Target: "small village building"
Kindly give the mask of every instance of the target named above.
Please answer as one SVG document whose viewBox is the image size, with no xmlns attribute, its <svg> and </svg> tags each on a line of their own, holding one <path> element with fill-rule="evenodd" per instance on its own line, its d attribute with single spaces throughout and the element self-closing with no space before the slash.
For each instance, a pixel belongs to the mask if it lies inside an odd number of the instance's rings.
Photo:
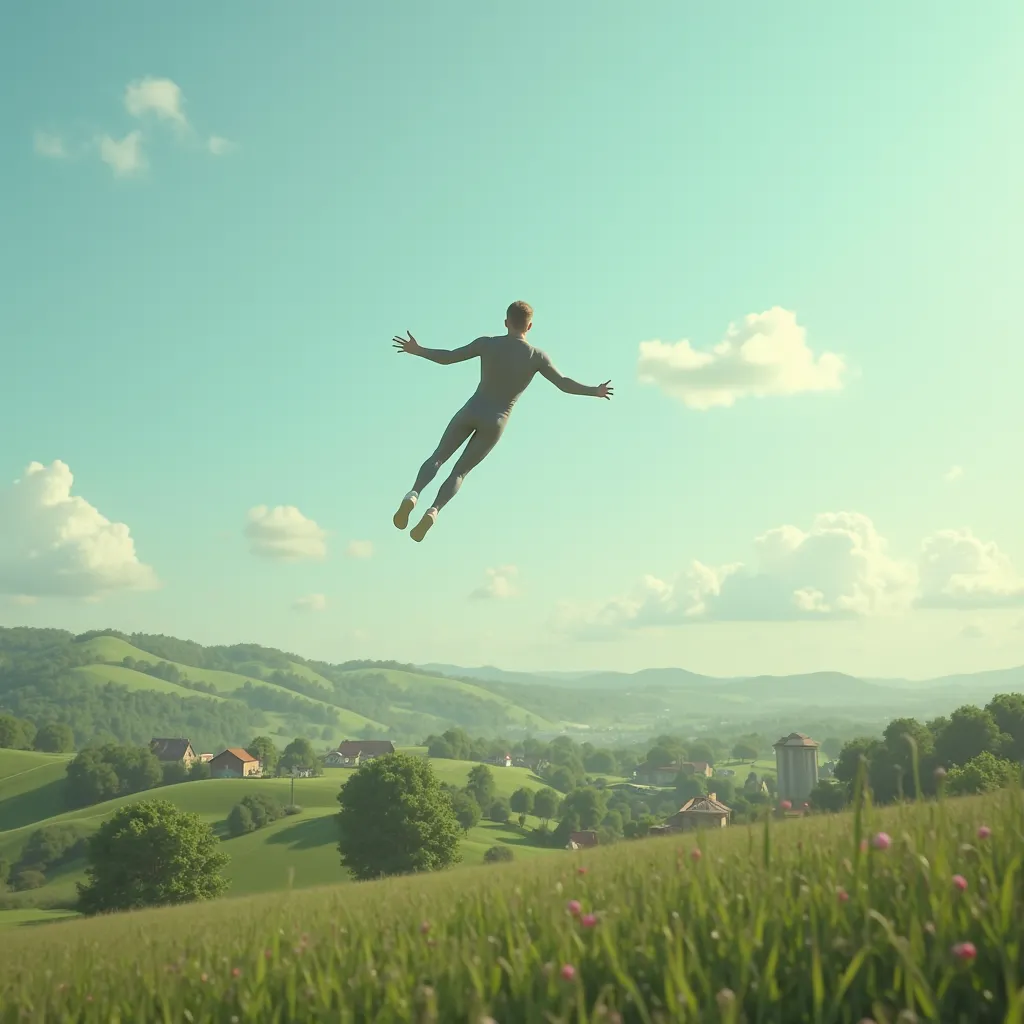
<svg viewBox="0 0 1024 1024">
<path fill-rule="evenodd" d="M 709 778 L 714 776 L 714 770 L 712 765 L 705 761 L 696 761 L 692 762 L 683 762 L 680 766 L 680 770 L 684 772 L 691 772 L 694 774 Z"/>
<path fill-rule="evenodd" d="M 336 767 L 354 768 L 365 762 L 371 761 L 378 757 L 395 753 L 395 748 L 393 742 L 389 740 L 350 740 L 341 742 L 337 749 L 328 753 L 324 760 L 325 765 Z"/>
<path fill-rule="evenodd" d="M 513 761 L 511 755 L 507 753 L 500 755 L 496 755 L 486 759 L 485 763 L 500 767 L 512 767 Z"/>
<path fill-rule="evenodd" d="M 261 761 L 242 748 L 227 748 L 210 760 L 211 776 L 215 778 L 243 778 L 261 775 Z"/>
<path fill-rule="evenodd" d="M 187 738 L 152 738 L 150 744 L 150 750 L 161 763 L 182 763 L 187 769 L 195 761 L 199 759 L 190 742 Z"/>
<path fill-rule="evenodd" d="M 792 803 L 804 802 L 819 781 L 818 754 L 819 744 L 805 734 L 795 732 L 783 737 L 774 745 L 777 769 L 777 794 L 780 800 L 788 800 Z"/>
<path fill-rule="evenodd" d="M 598 846 L 598 836 L 596 831 L 592 830 L 585 830 L 571 833 L 566 849 L 572 850 L 576 850 L 592 848 Z"/>
<path fill-rule="evenodd" d="M 689 831 L 701 828 L 722 828 L 728 826 L 731 816 L 731 809 L 717 800 L 715 792 L 707 795 L 693 798 L 687 801 L 678 812 L 667 819 L 666 824 L 682 831 Z"/>
</svg>

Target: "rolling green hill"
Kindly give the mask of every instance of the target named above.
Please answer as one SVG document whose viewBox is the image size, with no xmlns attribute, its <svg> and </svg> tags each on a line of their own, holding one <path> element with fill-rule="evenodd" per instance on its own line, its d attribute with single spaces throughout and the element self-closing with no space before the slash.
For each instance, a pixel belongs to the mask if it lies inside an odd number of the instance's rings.
<svg viewBox="0 0 1024 1024">
<path fill-rule="evenodd" d="M 226 873 L 233 894 L 249 894 L 335 883 L 346 880 L 336 848 L 337 793 L 352 772 L 346 769 L 327 769 L 324 777 L 295 780 L 294 798 L 303 809 L 300 815 L 286 817 L 258 831 L 236 838 L 227 838 L 223 825 L 232 806 L 248 795 L 261 792 L 288 804 L 292 787 L 290 779 L 207 780 L 162 787 L 84 808 L 66 811 L 61 801 L 66 757 L 0 750 L 0 859 L 15 864 L 31 834 L 41 827 L 73 823 L 85 833 L 94 831 L 120 807 L 147 799 L 167 799 L 183 810 L 198 814 L 221 834 L 230 860 Z M 514 847 L 517 858 L 549 852 L 530 845 L 518 826 L 483 821 L 468 832 L 461 846 L 465 865 L 481 863 L 486 849 L 502 843 Z M 54 905 L 75 899 L 75 883 L 84 877 L 80 861 L 58 872 L 42 888 L 7 895 L 6 905 Z M 538 790 L 544 783 L 525 768 L 493 769 L 497 794 L 507 796 L 522 786 Z M 464 761 L 432 760 L 438 780 L 463 787 L 474 764 Z"/>
</svg>

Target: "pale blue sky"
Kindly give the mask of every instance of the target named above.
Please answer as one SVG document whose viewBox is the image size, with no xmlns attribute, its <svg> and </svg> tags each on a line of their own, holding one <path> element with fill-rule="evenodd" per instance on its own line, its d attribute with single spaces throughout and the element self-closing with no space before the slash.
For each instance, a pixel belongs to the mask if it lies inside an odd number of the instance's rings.
<svg viewBox="0 0 1024 1024">
<path fill-rule="evenodd" d="M 0 282 L 0 525 L 0 622 L 167 632 L 207 642 L 258 641 L 325 658 L 388 657 L 534 668 L 632 668 L 668 663 L 719 674 L 816 670 L 923 675 L 1024 662 L 1024 565 L 1020 310 L 1024 7 L 1013 0 L 993 0 L 977 15 L 962 5 L 925 3 L 718 5 L 593 3 L 294 5 L 236 0 L 217 4 L 19 4 L 0 20 Z M 538 379 L 521 401 L 497 450 L 472 474 L 422 546 L 393 529 L 389 517 L 449 418 L 475 386 L 475 363 L 445 368 L 394 354 L 389 338 L 409 327 L 425 345 L 450 348 L 501 329 L 505 305 L 522 297 L 537 309 L 532 339 L 571 377 L 616 385 L 613 403 L 566 396 Z M 841 389 L 751 397 L 701 411 L 638 379 L 638 345 L 654 339 L 710 350 L 733 323 L 777 307 L 793 312 L 815 357 L 836 352 L 845 362 Z M 58 540 L 58 528 L 13 484 L 33 461 L 69 465 L 76 495 L 127 528 L 161 588 L 70 600 L 61 557 L 109 582 L 66 541 L 45 565 L 29 554 Z M 731 564 L 757 565 L 754 538 L 786 525 L 808 532 L 825 513 L 859 513 L 887 543 L 886 554 L 849 557 L 834 523 L 757 581 L 739 574 L 710 602 Z M 293 505 L 327 532 L 325 560 L 286 563 L 252 555 L 243 531 L 249 509 Z M 146 76 L 176 83 L 184 105 L 152 90 L 147 113 L 125 91 Z M 512 565 L 511 596 L 470 600 L 492 569 Z M 678 581 L 695 560 L 714 569 L 710 592 Z M 372 558 L 346 557 L 351 540 L 372 542 Z M 320 612 L 291 608 L 308 595 L 324 595 Z M 211 135 L 231 141 L 218 156 L 208 150 Z M 913 610 L 919 597 L 954 609 Z M 927 537 L 935 565 L 918 564 Z"/>
</svg>

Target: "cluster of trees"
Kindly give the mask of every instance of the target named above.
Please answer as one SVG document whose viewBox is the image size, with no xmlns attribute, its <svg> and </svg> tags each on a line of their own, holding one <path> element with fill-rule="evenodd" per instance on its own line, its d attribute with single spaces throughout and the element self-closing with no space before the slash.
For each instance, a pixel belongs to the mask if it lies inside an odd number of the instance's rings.
<svg viewBox="0 0 1024 1024">
<path fill-rule="evenodd" d="M 280 801 L 270 796 L 256 793 L 248 795 L 232 808 L 227 817 L 227 828 L 230 835 L 236 837 L 258 830 L 288 814 L 299 813 L 299 807 L 292 805 L 286 806 Z"/>
<path fill-rule="evenodd" d="M 85 826 L 75 823 L 65 823 L 41 827 L 32 833 L 26 843 L 18 860 L 12 866 L 0 860 L 0 892 L 6 885 L 18 891 L 38 888 L 46 883 L 48 873 L 82 856 L 86 847 Z"/>
<path fill-rule="evenodd" d="M 71 752 L 74 748 L 74 733 L 70 726 L 60 722 L 46 722 L 37 729 L 36 725 L 29 720 L 6 714 L 0 714 L 0 748 L 21 749 L 55 753 Z"/>
<path fill-rule="evenodd" d="M 104 746 L 85 748 L 68 764 L 65 788 L 65 800 L 70 808 L 80 808 L 162 785 L 164 780 L 163 765 L 148 748 L 105 743 Z"/>
<path fill-rule="evenodd" d="M 812 805 L 824 809 L 839 809 L 848 799 L 862 757 L 867 764 L 867 779 L 874 801 L 882 804 L 916 796 L 918 780 L 914 772 L 915 748 L 922 796 L 935 793 L 940 778 L 935 769 L 945 768 L 947 791 L 958 794 L 981 792 L 1005 785 L 1007 781 L 1019 775 L 1024 758 L 1024 694 L 999 694 L 982 708 L 965 704 L 948 716 L 922 723 L 913 718 L 898 718 L 888 724 L 881 738 L 864 737 L 850 741 L 841 750 L 833 773 L 840 786 L 820 785 L 813 795 Z"/>
</svg>

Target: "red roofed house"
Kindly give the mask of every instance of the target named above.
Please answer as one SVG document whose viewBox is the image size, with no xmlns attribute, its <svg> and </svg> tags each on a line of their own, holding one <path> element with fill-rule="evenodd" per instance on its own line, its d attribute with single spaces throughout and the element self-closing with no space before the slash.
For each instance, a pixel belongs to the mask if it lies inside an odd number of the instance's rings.
<svg viewBox="0 0 1024 1024">
<path fill-rule="evenodd" d="M 575 850 L 590 848 L 598 846 L 598 836 L 595 830 L 586 830 L 571 833 L 569 842 L 565 848 Z"/>
<path fill-rule="evenodd" d="M 240 778 L 260 775 L 261 770 L 260 761 L 242 748 L 227 748 L 210 760 L 211 776 L 217 778 Z"/>
<path fill-rule="evenodd" d="M 666 824 L 684 831 L 708 827 L 722 828 L 728 825 L 732 810 L 717 800 L 715 792 L 710 794 L 689 799 L 678 812 L 667 819 Z"/>
</svg>

